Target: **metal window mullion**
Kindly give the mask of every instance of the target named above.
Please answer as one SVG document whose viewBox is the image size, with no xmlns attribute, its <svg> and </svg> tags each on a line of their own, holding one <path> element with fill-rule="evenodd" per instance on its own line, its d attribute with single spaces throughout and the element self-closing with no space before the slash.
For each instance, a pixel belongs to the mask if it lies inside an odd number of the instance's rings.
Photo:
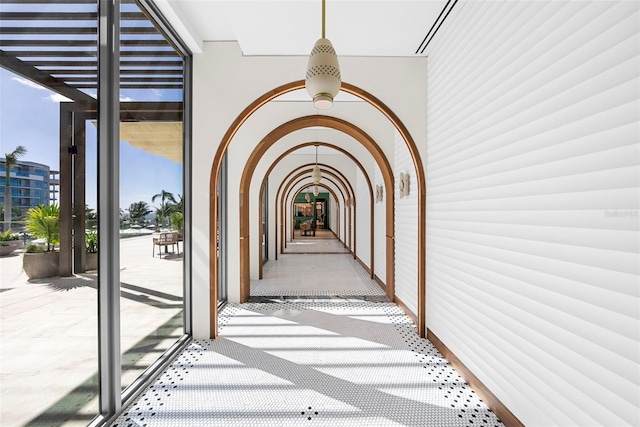
<svg viewBox="0 0 640 427">
<path fill-rule="evenodd" d="M 98 124 L 98 213 L 99 235 L 98 314 L 99 338 L 100 412 L 104 417 L 117 413 L 121 407 L 120 295 L 119 255 L 120 251 L 119 238 L 119 78 L 120 0 L 100 0 L 98 4 Z"/>
<path fill-rule="evenodd" d="M 184 72 L 183 79 L 184 83 L 183 96 L 183 168 L 183 190 L 184 240 L 183 253 L 184 259 L 183 263 L 184 301 L 184 333 L 190 336 L 192 335 L 192 253 L 191 249 L 192 229 L 192 147 L 191 139 L 192 131 L 192 67 L 193 63 L 191 55 L 184 58 Z"/>
</svg>

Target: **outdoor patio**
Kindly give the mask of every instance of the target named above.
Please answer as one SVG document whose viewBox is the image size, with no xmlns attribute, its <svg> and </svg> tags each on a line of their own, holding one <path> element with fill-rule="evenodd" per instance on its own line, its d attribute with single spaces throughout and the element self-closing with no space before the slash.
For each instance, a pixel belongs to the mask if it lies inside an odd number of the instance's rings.
<svg viewBox="0 0 640 427">
<path fill-rule="evenodd" d="M 29 281 L 22 268 L 22 251 L 0 258 L 0 398 L 1 402 L 0 424 L 4 426 L 33 425 L 87 425 L 98 411 L 97 271 L 91 271 L 86 274 Z M 121 263 L 121 320 L 123 364 L 122 385 L 127 386 L 182 334 L 183 266 L 181 244 L 180 255 L 169 252 L 161 258 L 152 256 L 152 235 L 120 239 Z"/>
</svg>

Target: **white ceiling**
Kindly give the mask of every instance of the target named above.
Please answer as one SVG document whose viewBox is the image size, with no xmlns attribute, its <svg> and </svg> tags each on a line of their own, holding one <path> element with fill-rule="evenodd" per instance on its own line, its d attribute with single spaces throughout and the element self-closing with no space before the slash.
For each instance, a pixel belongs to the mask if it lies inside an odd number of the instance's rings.
<svg viewBox="0 0 640 427">
<path fill-rule="evenodd" d="M 252 0 L 155 0 L 158 5 L 181 35 L 196 44 L 206 41 L 224 41 L 237 40 L 244 55 L 308 55 L 314 43 L 321 35 L 321 0 Z M 326 37 L 330 38 L 339 56 L 413 56 L 446 4 L 448 0 L 326 0 Z"/>
</svg>

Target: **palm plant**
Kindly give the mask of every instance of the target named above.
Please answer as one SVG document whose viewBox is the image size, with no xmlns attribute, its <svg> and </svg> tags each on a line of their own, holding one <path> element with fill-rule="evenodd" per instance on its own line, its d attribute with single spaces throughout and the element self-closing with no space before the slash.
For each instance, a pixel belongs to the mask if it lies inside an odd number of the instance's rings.
<svg viewBox="0 0 640 427">
<path fill-rule="evenodd" d="M 178 194 L 177 201 L 173 207 L 172 213 L 173 212 L 177 212 L 184 213 L 184 199 L 182 195 L 180 194 Z"/>
<path fill-rule="evenodd" d="M 152 211 L 147 203 L 148 202 L 141 201 L 135 202 L 130 205 L 129 210 L 129 216 L 132 222 L 138 223 L 147 215 L 152 212 Z"/>
<path fill-rule="evenodd" d="M 47 251 L 52 251 L 55 244 L 59 243 L 60 239 L 59 217 L 60 215 L 58 204 L 53 204 L 51 205 L 39 205 L 28 210 L 26 216 L 26 226 L 29 233 L 36 237 L 45 239 L 47 246 Z"/>
<path fill-rule="evenodd" d="M 98 220 L 96 211 L 88 206 L 89 205 L 85 205 L 85 214 L 86 228 L 92 229 L 97 227 L 97 220 Z"/>
<path fill-rule="evenodd" d="M 98 249 L 98 235 L 97 230 L 91 230 L 86 232 L 85 243 L 86 252 L 89 253 L 97 253 Z"/>
<path fill-rule="evenodd" d="M 6 242 L 18 240 L 20 239 L 20 236 L 16 233 L 11 230 L 12 229 L 8 229 L 3 232 L 0 232 L 0 242 Z"/>
<path fill-rule="evenodd" d="M 24 146 L 19 145 L 10 153 L 5 154 L 5 161 L 6 161 L 4 202 L 4 229 L 7 230 L 11 228 L 11 211 L 12 213 L 11 205 L 12 203 L 10 187 L 10 170 L 17 162 L 18 158 L 22 157 L 27 151 Z"/>
<path fill-rule="evenodd" d="M 161 201 L 160 206 L 157 210 L 158 214 L 163 221 L 171 211 L 171 207 L 177 203 L 174 195 L 170 192 L 163 190 L 157 194 L 152 197 L 152 202 L 156 201 L 159 197 Z"/>
<path fill-rule="evenodd" d="M 173 229 L 177 230 L 181 230 L 183 229 L 184 221 L 184 217 L 182 213 L 183 212 L 172 212 L 170 215 L 170 221 L 172 228 Z"/>
<path fill-rule="evenodd" d="M 88 220 L 97 220 L 97 214 L 95 210 L 91 208 L 87 205 L 85 205 L 85 218 Z"/>
</svg>

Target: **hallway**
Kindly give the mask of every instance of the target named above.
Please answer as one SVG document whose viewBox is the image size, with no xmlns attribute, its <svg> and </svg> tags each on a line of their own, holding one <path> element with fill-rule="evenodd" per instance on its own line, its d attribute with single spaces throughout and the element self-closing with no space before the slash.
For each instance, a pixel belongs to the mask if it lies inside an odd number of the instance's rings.
<svg viewBox="0 0 640 427">
<path fill-rule="evenodd" d="M 395 304 L 387 300 L 382 290 L 351 255 L 330 253 L 309 255 L 290 253 L 264 265 L 264 280 L 254 281 L 251 286 L 251 302 L 243 304 L 227 304 L 219 315 L 220 338 L 216 340 L 194 340 L 158 379 L 123 414 L 113 426 L 302 426 L 495 426 L 503 425 L 429 342 L 418 337 L 413 323 Z M 322 239 L 303 239 L 311 246 L 322 244 Z M 335 249 L 342 245 L 338 240 L 324 240 Z"/>
<path fill-rule="evenodd" d="M 368 275 L 353 258 L 345 247 L 331 232 L 324 230 L 318 230 L 316 237 L 302 237 L 298 236 L 292 241 L 288 242 L 284 254 L 280 254 L 277 261 L 270 261 L 263 265 L 263 280 L 252 280 L 250 295 L 255 296 L 304 296 L 323 295 L 327 296 L 350 295 L 385 295 L 384 291 Z"/>
</svg>

